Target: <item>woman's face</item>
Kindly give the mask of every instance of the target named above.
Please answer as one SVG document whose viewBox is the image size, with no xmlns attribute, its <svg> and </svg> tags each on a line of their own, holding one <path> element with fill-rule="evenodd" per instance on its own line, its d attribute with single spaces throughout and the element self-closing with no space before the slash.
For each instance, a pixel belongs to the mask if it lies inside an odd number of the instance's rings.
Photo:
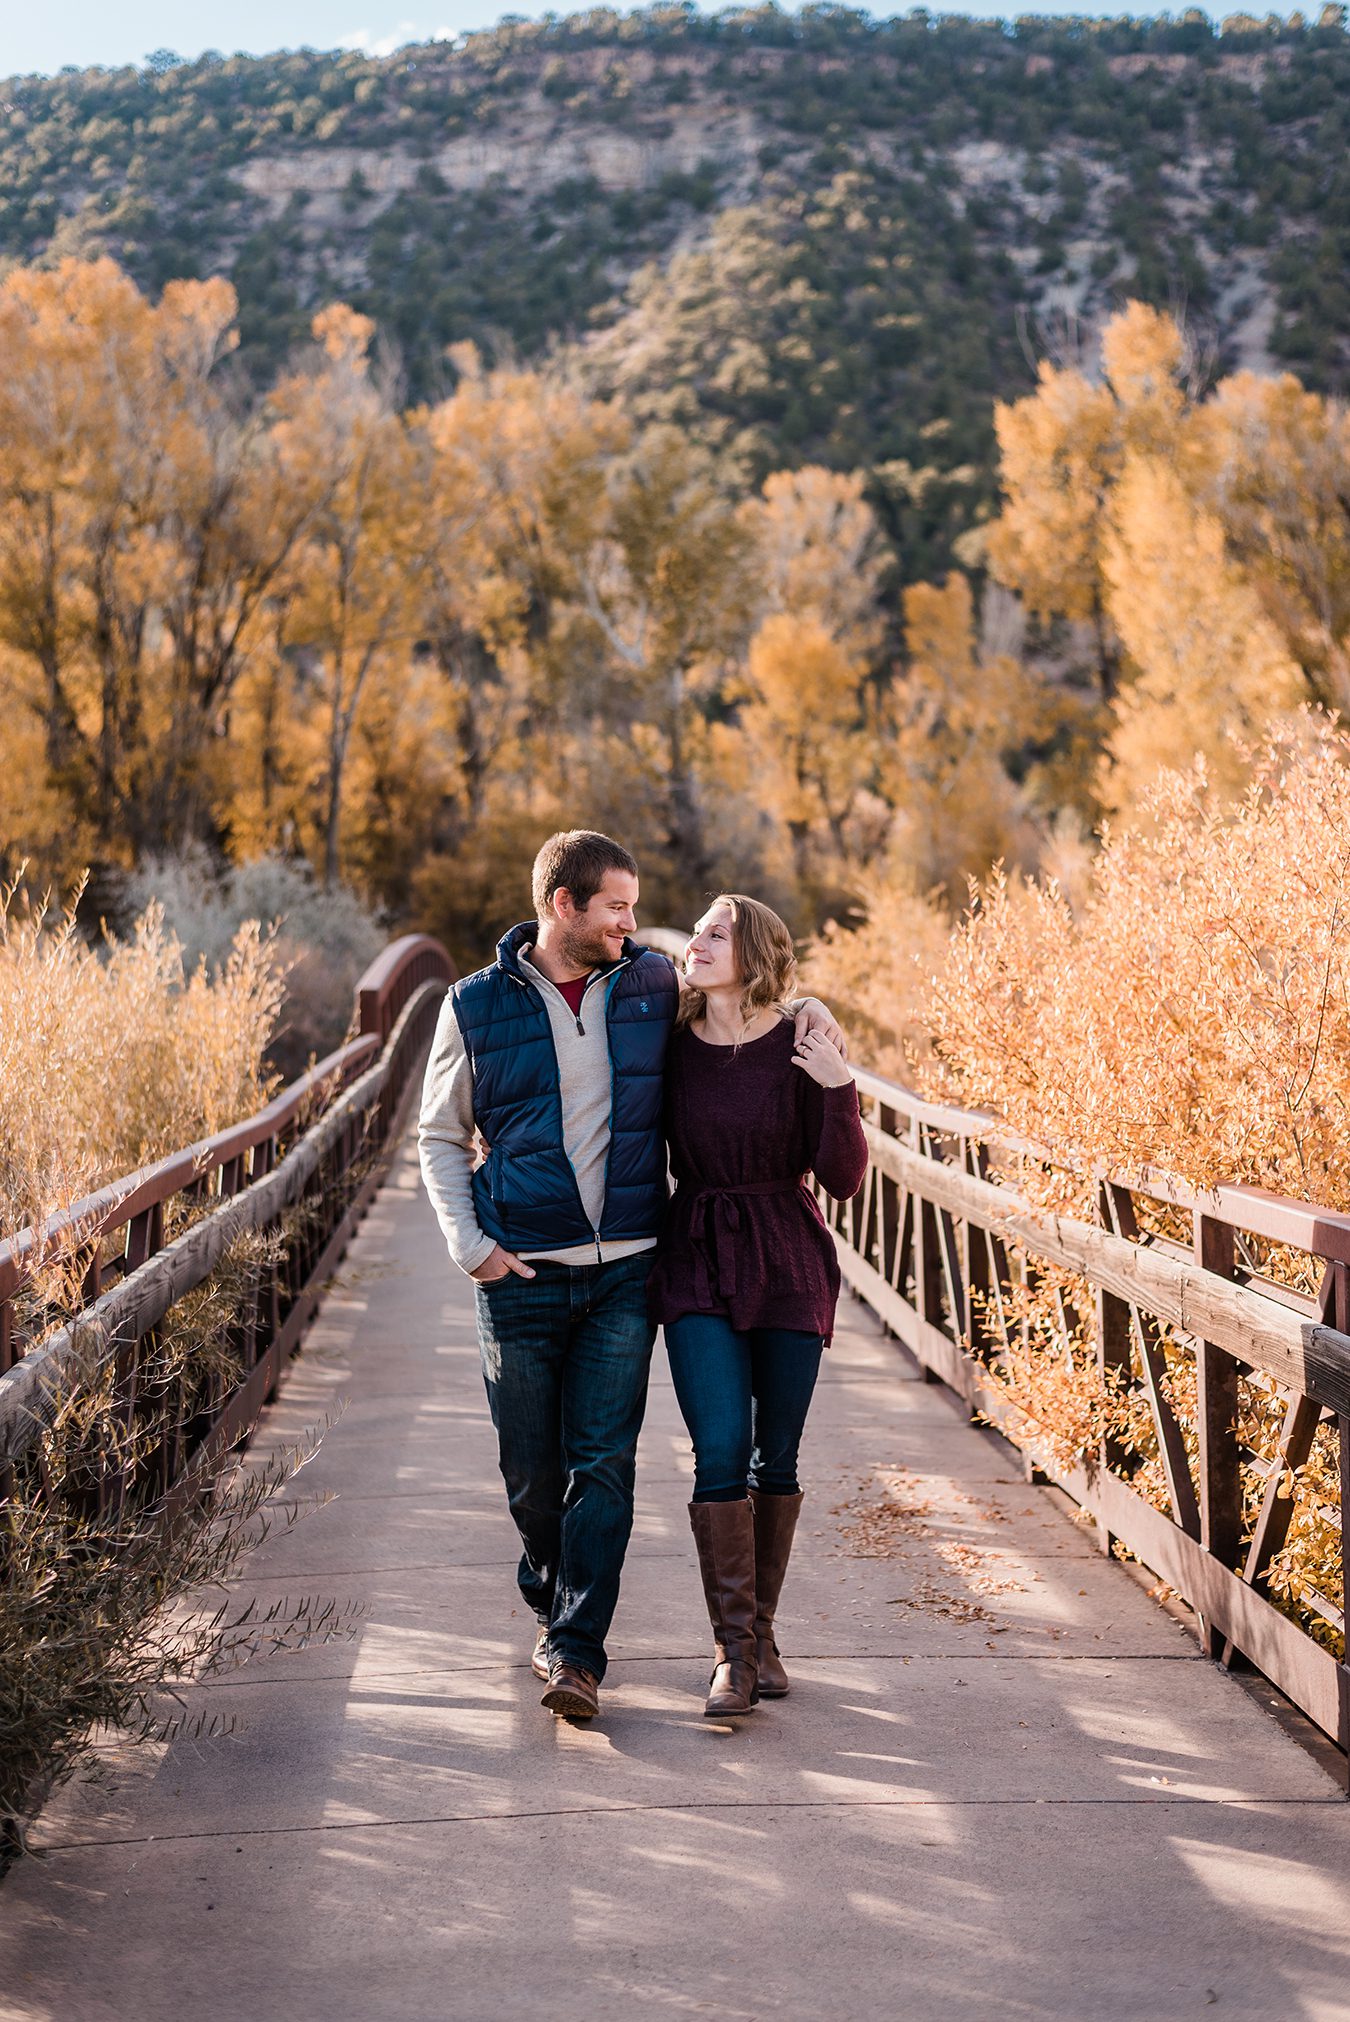
<svg viewBox="0 0 1350 2022">
<path fill-rule="evenodd" d="M 733 915 L 730 906 L 722 902 L 713 906 L 698 923 L 685 951 L 684 966 L 687 981 L 703 991 L 739 986 L 741 980 L 737 972 L 733 942 Z"/>
</svg>

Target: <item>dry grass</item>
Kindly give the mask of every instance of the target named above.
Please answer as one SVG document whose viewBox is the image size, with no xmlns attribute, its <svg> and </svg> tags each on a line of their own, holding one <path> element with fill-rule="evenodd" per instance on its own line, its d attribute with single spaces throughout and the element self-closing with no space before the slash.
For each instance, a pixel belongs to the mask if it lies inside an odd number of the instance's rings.
<svg viewBox="0 0 1350 2022">
<path fill-rule="evenodd" d="M 261 1280 L 299 1228 L 299 1209 L 281 1234 L 242 1237 L 219 1271 L 183 1298 L 139 1348 L 133 1403 L 119 1392 L 115 1360 L 72 1379 L 33 1451 L 17 1464 L 0 1519 L 0 1865 L 21 1840 L 24 1819 L 52 1786 L 94 1761 L 101 1732 L 132 1742 L 209 1728 L 175 1725 L 178 1695 L 189 1680 L 260 1650 L 276 1651 L 348 1631 L 351 1612 L 309 1599 L 261 1612 L 220 1606 L 218 1590 L 275 1518 L 288 1524 L 302 1505 L 268 1506 L 312 1450 L 312 1441 L 260 1469 L 239 1472 L 230 1453 L 198 1474 L 191 1508 L 172 1517 L 169 1490 L 215 1412 L 244 1375 L 242 1316 L 254 1310 Z M 74 911 L 29 906 L 12 891 L 0 894 L 0 1234 L 34 1223 L 113 1178 L 214 1132 L 263 1105 L 273 1084 L 262 1063 L 282 1005 L 284 977 L 272 943 L 253 921 L 238 929 L 223 964 L 186 971 L 180 944 L 151 904 L 127 940 L 91 947 L 76 931 Z M 27 1288 L 37 1334 L 63 1307 L 79 1303 L 77 1263 L 57 1261 Z"/>
<path fill-rule="evenodd" d="M 213 977 L 203 964 L 186 974 L 180 947 L 154 904 L 145 910 L 129 940 L 91 947 L 76 930 L 73 901 L 62 913 L 31 905 L 12 890 L 0 894 L 0 1233 L 34 1223 L 106 1182 L 252 1113 L 266 1100 L 272 1085 L 261 1064 L 285 995 L 281 970 L 256 922 L 240 927 L 227 959 Z"/>
</svg>

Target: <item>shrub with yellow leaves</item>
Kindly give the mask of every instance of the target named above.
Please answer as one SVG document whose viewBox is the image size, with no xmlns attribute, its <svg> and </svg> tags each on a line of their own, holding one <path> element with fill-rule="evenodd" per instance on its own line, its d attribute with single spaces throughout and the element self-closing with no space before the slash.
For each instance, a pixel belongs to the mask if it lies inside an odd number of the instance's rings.
<svg viewBox="0 0 1350 2022">
<path fill-rule="evenodd" d="M 1159 1166 L 1196 1185 L 1248 1183 L 1350 1209 L 1350 996 L 1345 937 L 1350 895 L 1350 739 L 1309 713 L 1255 757 L 1253 782 L 1235 811 L 1210 790 L 1205 766 L 1160 775 L 1141 801 L 1144 822 L 1106 837 L 1086 902 L 1074 913 L 1057 887 L 995 875 L 956 934 L 928 1002 L 948 1095 L 1000 1114 L 1012 1129 L 1085 1172 L 1098 1165 L 1126 1176 Z M 1086 1205 L 1091 1180 L 1063 1178 Z"/>
<path fill-rule="evenodd" d="M 1162 1168 L 1199 1188 L 1242 1182 L 1350 1211 L 1350 971 L 1345 950 L 1350 887 L 1350 738 L 1311 713 L 1271 739 L 1254 758 L 1251 785 L 1235 809 L 1212 788 L 1204 764 L 1160 775 L 1142 800 L 1140 825 L 1106 837 L 1086 901 L 1075 912 L 1055 886 L 994 875 L 953 937 L 925 1001 L 937 1048 L 924 1073 L 926 1085 L 970 1107 L 995 1112 L 1012 1134 L 1046 1148 L 1049 1162 L 1020 1167 L 1017 1184 L 1043 1205 L 1092 1218 L 1099 1174 L 1142 1185 L 1146 1167 Z M 1164 1508 L 1168 1499 L 1152 1429 L 1136 1398 L 1100 1391 L 1090 1333 L 1071 1316 L 1091 1312 L 1089 1287 L 1071 1276 L 1042 1271 L 1009 1352 L 995 1370 L 1028 1433 L 1065 1459 L 1084 1454 L 1108 1434 L 1136 1457 L 1135 1488 Z M 1287 1540 L 1270 1573 L 1271 1591 L 1324 1642 L 1341 1643 L 1314 1600 L 1340 1608 L 1338 1473 L 1331 1426 L 1320 1427 L 1307 1463 L 1285 1481 L 1294 1509 Z M 1238 1434 L 1259 1460 L 1276 1458 L 1284 1407 L 1255 1377 L 1242 1380 Z M 1197 1447 L 1194 1363 L 1187 1343 L 1164 1338 L 1165 1389 L 1193 1459 Z M 1263 1260 L 1266 1271 L 1308 1290 L 1310 1259 L 1278 1251 Z M 1264 1484 L 1258 1469 L 1243 1469 L 1249 1528 Z"/>
<path fill-rule="evenodd" d="M 831 920 L 809 945 L 799 966 L 803 987 L 829 1004 L 849 1032 L 857 1060 L 876 1071 L 909 1081 L 932 1047 L 929 1002 L 934 976 L 943 959 L 951 928 L 943 908 L 897 878 L 864 881 L 859 920 L 852 924 Z"/>
<path fill-rule="evenodd" d="M 77 932 L 74 901 L 56 917 L 44 906 L 28 906 L 11 887 L 0 901 L 0 1232 L 36 1223 L 116 1177 L 218 1130 L 263 1105 L 272 1085 L 262 1060 L 283 1003 L 284 977 L 256 921 L 241 926 L 227 960 L 213 976 L 204 963 L 185 975 L 180 944 L 165 928 L 162 908 L 149 906 L 128 940 L 94 948 Z"/>
</svg>

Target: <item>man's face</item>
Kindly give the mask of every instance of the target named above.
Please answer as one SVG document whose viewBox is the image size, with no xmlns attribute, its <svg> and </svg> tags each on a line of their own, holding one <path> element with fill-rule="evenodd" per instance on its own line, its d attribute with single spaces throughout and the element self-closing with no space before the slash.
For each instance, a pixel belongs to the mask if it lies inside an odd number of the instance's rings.
<svg viewBox="0 0 1350 2022">
<path fill-rule="evenodd" d="M 625 939 L 636 930 L 635 910 L 639 892 L 638 878 L 625 871 L 611 869 L 584 910 L 572 905 L 570 894 L 559 893 L 557 911 L 563 927 L 560 952 L 570 964 L 585 971 L 620 959 Z"/>
</svg>

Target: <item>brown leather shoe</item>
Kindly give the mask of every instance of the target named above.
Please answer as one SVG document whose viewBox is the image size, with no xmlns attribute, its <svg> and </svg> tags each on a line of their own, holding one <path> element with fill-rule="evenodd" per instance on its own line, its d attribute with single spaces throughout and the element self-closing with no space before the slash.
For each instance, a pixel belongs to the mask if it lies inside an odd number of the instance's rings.
<svg viewBox="0 0 1350 2022">
<path fill-rule="evenodd" d="M 542 1624 L 539 1628 L 531 1659 L 531 1668 L 535 1676 L 543 1682 L 548 1682 L 551 1670 L 549 1652 L 549 1629 L 547 1624 Z"/>
<path fill-rule="evenodd" d="M 790 1689 L 790 1680 L 781 1661 L 774 1634 L 775 1613 L 787 1569 L 803 1497 L 801 1492 L 791 1495 L 765 1494 L 752 1489 L 749 1496 L 754 1515 L 756 1610 L 755 1632 L 757 1644 L 759 1693 L 764 1698 L 785 1697 Z"/>
<path fill-rule="evenodd" d="M 589 1671 L 564 1659 L 556 1659 L 550 1671 L 548 1688 L 540 1703 L 558 1718 L 590 1719 L 599 1712 L 598 1681 Z"/>
<path fill-rule="evenodd" d="M 715 1644 L 715 1663 L 703 1714 L 710 1718 L 749 1713 L 758 1701 L 754 1532 L 749 1500 L 744 1498 L 724 1503 L 690 1503 L 689 1511 Z"/>
</svg>

